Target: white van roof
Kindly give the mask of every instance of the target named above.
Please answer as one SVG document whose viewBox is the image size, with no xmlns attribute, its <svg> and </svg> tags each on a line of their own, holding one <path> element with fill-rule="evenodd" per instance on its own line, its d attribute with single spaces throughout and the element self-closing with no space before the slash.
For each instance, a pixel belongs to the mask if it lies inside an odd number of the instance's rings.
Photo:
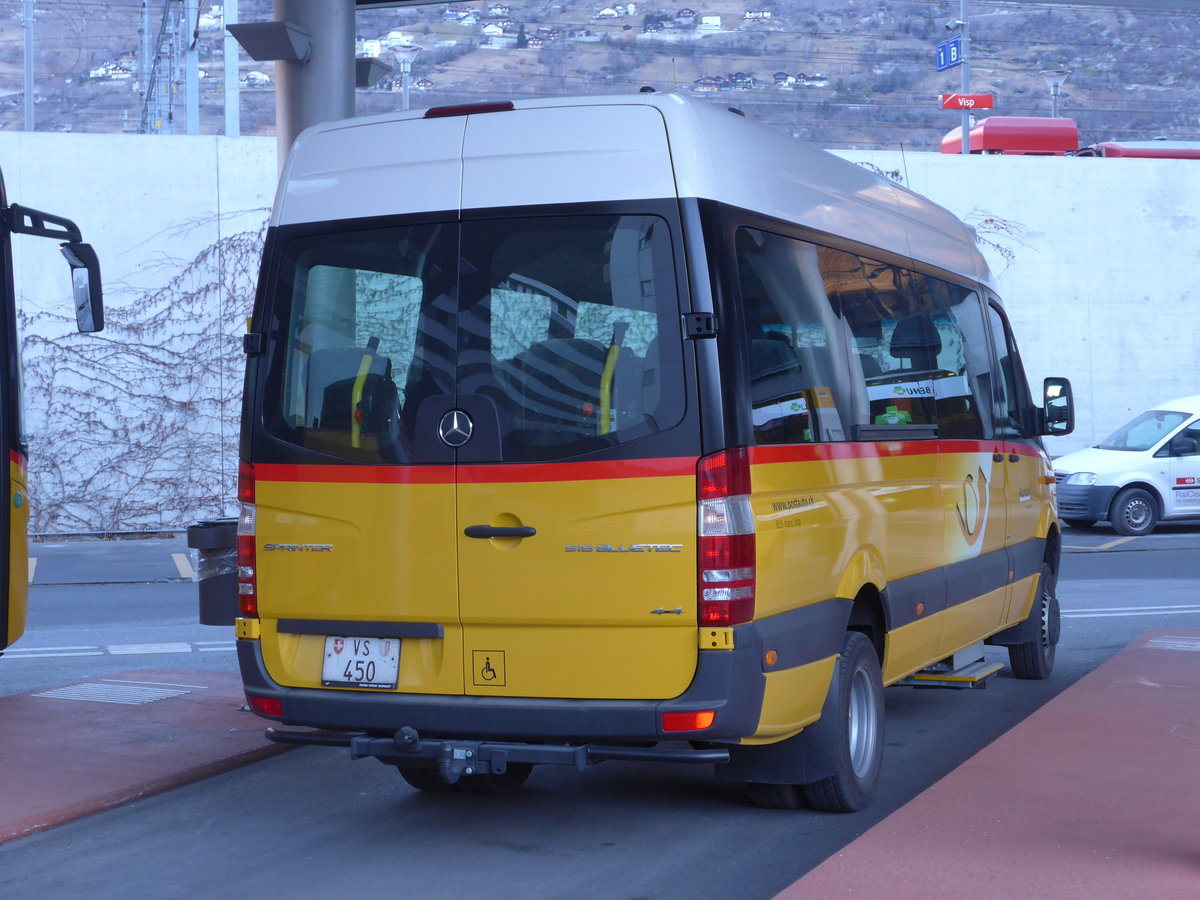
<svg viewBox="0 0 1200 900">
<path fill-rule="evenodd" d="M 1166 401 L 1155 405 L 1151 409 L 1159 410 L 1184 412 L 1190 415 L 1200 415 L 1200 395 L 1195 395 Z"/>
<path fill-rule="evenodd" d="M 929 263 L 979 282 L 990 282 L 988 268 L 975 244 L 973 231 L 947 210 L 867 169 L 790 138 L 714 104 L 672 93 L 520 100 L 493 106 L 492 112 L 469 106 L 453 110 L 412 110 L 326 123 L 308 129 L 297 139 L 285 167 L 272 218 L 274 225 L 413 213 L 641 199 L 692 198 L 714 200 Z"/>
</svg>

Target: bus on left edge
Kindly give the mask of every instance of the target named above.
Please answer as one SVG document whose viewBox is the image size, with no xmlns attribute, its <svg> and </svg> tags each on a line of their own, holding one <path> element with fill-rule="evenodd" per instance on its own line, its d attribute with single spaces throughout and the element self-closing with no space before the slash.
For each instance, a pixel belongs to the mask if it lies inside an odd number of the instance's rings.
<svg viewBox="0 0 1200 900">
<path fill-rule="evenodd" d="M 98 259 L 91 245 L 84 243 L 78 226 L 66 218 L 9 202 L 0 171 L 0 362 L 0 445 L 8 459 L 7 502 L 0 504 L 0 654 L 24 633 L 28 595 L 28 540 L 27 451 L 22 430 L 20 360 L 16 320 L 12 236 L 18 234 L 59 240 L 60 248 L 70 267 L 77 326 L 82 333 L 99 332 L 103 327 L 102 289 Z"/>
</svg>

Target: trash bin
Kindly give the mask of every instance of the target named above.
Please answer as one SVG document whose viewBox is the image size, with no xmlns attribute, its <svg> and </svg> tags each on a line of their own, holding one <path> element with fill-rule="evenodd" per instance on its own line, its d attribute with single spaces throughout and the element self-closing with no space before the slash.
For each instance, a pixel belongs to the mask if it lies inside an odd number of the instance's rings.
<svg viewBox="0 0 1200 900">
<path fill-rule="evenodd" d="M 233 625 L 238 614 L 237 562 L 236 543 L 237 521 L 234 517 L 199 522 L 187 528 L 187 546 L 199 552 L 196 575 L 199 591 L 199 622 L 203 625 Z"/>
</svg>

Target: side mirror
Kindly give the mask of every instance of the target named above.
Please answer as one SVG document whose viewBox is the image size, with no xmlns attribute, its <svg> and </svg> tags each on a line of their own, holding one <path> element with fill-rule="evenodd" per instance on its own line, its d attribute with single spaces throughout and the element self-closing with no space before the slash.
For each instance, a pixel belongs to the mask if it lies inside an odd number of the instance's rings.
<svg viewBox="0 0 1200 900">
<path fill-rule="evenodd" d="M 1043 392 L 1044 404 L 1042 434 L 1050 436 L 1060 436 L 1069 434 L 1074 430 L 1075 424 L 1073 397 L 1070 382 L 1067 378 L 1050 377 L 1045 379 Z"/>
<path fill-rule="evenodd" d="M 1194 438 L 1182 435 L 1179 435 L 1171 440 L 1169 454 L 1172 457 L 1177 457 L 1194 455 L 1200 452 L 1200 447 Z"/>
<path fill-rule="evenodd" d="M 71 266 L 74 304 L 79 332 L 92 333 L 101 331 L 104 326 L 103 301 L 101 278 L 98 257 L 90 244 L 73 241 L 60 245 L 60 250 Z"/>
</svg>

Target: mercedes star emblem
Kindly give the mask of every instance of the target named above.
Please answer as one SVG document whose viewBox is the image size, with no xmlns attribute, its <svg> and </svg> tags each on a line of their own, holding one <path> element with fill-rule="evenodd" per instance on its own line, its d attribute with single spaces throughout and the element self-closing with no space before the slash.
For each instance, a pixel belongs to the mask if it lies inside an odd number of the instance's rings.
<svg viewBox="0 0 1200 900">
<path fill-rule="evenodd" d="M 473 423 L 469 416 L 461 410 L 452 410 L 443 416 L 439 425 L 439 436 L 446 445 L 455 448 L 463 446 L 471 437 L 473 430 Z"/>
</svg>

